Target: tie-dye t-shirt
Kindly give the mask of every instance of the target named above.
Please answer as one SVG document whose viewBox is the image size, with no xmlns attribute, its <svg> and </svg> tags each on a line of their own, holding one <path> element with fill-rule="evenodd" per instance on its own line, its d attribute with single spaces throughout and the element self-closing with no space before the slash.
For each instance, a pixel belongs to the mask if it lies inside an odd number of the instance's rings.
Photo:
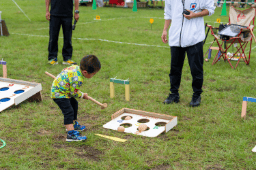
<svg viewBox="0 0 256 170">
<path fill-rule="evenodd" d="M 51 93 L 51 98 L 69 98 L 73 97 L 78 98 L 82 96 L 84 94 L 79 90 L 81 85 L 83 84 L 83 80 L 81 70 L 80 72 L 80 67 L 76 65 L 73 65 L 62 70 L 62 71 L 56 78 L 53 82 L 52 84 Z"/>
</svg>

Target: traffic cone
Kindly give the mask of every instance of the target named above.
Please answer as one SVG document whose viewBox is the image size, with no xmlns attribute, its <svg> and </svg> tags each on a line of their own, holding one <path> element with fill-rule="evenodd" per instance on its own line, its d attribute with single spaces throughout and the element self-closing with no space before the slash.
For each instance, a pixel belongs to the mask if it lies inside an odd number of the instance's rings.
<svg viewBox="0 0 256 170">
<path fill-rule="evenodd" d="M 96 10 L 97 9 L 96 2 L 97 1 L 93 0 L 92 9 L 92 10 Z"/>
<path fill-rule="evenodd" d="M 137 2 L 138 1 L 134 0 L 133 9 L 132 10 L 133 12 L 137 12 Z"/>
<path fill-rule="evenodd" d="M 226 0 L 224 0 L 223 6 L 222 9 L 221 16 L 227 16 L 226 5 Z"/>
</svg>

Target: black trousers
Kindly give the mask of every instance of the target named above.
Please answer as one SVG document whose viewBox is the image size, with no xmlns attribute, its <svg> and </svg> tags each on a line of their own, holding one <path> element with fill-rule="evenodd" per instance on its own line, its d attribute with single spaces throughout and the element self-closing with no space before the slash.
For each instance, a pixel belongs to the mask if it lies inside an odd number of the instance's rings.
<svg viewBox="0 0 256 170">
<path fill-rule="evenodd" d="M 61 110 L 63 115 L 64 115 L 64 125 L 71 124 L 73 124 L 73 120 L 77 120 L 78 103 L 76 99 L 74 98 L 66 99 L 68 98 L 60 98 L 58 99 L 53 99 L 56 104 L 58 105 Z"/>
<path fill-rule="evenodd" d="M 242 9 L 245 5 L 245 3 L 244 3 L 240 5 L 242 6 Z M 245 0 L 241 0 L 241 2 L 246 2 L 245 1 Z"/>
<path fill-rule="evenodd" d="M 58 48 L 58 42 L 60 27 L 62 26 L 64 41 L 63 47 L 62 50 L 63 60 L 66 61 L 72 58 L 72 50 L 73 52 L 72 45 L 72 40 L 71 42 L 72 34 L 72 17 L 64 17 L 52 16 L 51 14 L 50 21 L 50 27 L 49 32 L 50 38 L 49 36 L 49 41 L 48 52 L 49 50 L 48 60 L 55 59 L 57 60 Z"/>
<path fill-rule="evenodd" d="M 180 86 L 182 71 L 183 66 L 185 57 L 185 53 L 187 53 L 188 60 L 193 80 L 192 81 L 192 86 L 194 93 L 193 95 L 199 96 L 202 92 L 203 78 L 203 61 L 204 63 L 203 54 L 203 42 L 200 42 L 196 44 L 195 45 L 183 48 L 181 47 L 171 47 L 171 68 L 169 76 L 170 78 L 170 83 L 171 87 L 170 89 L 171 93 L 179 95 L 178 90 Z"/>
</svg>

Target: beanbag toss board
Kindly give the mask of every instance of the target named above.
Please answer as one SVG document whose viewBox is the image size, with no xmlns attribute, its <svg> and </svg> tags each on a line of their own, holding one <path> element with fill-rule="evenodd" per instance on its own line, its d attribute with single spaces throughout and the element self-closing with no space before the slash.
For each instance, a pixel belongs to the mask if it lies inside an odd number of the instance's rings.
<svg viewBox="0 0 256 170">
<path fill-rule="evenodd" d="M 15 104 L 16 105 L 17 105 L 24 101 L 28 99 L 40 101 L 42 100 L 41 93 L 42 87 L 40 83 L 33 83 L 25 81 L 20 80 L 16 80 L 7 78 L 0 78 L 0 112 Z"/>
<path fill-rule="evenodd" d="M 167 132 L 177 125 L 177 116 L 173 116 L 144 111 L 131 109 L 127 108 L 123 108 L 112 115 L 111 118 L 112 120 L 104 125 L 102 126 L 105 128 L 115 130 L 120 126 L 124 126 L 125 128 L 125 133 L 129 133 L 150 137 L 156 137 L 160 134 L 165 132 L 166 133 Z M 138 132 L 138 127 L 141 123 L 145 124 L 149 127 L 145 130 L 140 133 L 136 133 Z M 129 116 L 132 118 L 129 120 L 125 120 L 126 116 L 127 117 Z"/>
</svg>

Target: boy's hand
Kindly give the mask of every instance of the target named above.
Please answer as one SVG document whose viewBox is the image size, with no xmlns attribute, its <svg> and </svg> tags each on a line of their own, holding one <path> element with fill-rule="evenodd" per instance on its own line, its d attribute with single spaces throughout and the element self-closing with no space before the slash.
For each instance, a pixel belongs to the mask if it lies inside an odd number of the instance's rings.
<svg viewBox="0 0 256 170">
<path fill-rule="evenodd" d="M 86 93 L 83 94 L 83 99 L 87 99 L 88 101 L 89 97 L 88 99 L 88 94 Z"/>
</svg>

